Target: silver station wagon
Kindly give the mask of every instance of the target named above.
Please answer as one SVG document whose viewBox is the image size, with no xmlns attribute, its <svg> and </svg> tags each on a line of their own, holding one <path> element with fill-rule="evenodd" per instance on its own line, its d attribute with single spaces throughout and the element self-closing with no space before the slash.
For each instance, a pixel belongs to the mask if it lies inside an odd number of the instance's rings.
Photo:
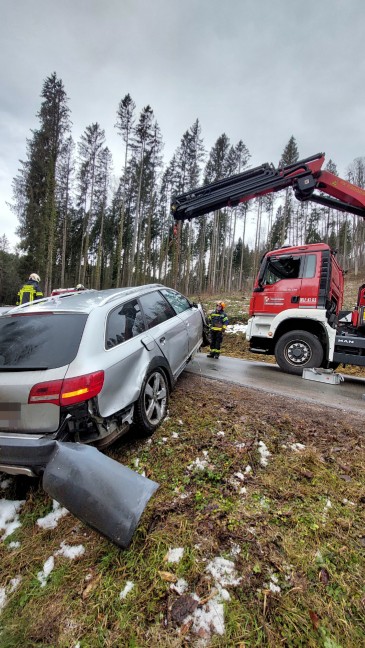
<svg viewBox="0 0 365 648">
<path fill-rule="evenodd" d="M 0 317 L 0 470 L 13 474 L 39 475 L 43 471 L 48 440 L 75 442 L 105 447 L 128 430 L 132 423 L 146 435 L 151 435 L 166 415 L 169 393 L 179 375 L 201 346 L 205 321 L 202 308 L 174 290 L 155 283 L 138 287 L 71 293 L 52 297 L 11 309 Z"/>
</svg>

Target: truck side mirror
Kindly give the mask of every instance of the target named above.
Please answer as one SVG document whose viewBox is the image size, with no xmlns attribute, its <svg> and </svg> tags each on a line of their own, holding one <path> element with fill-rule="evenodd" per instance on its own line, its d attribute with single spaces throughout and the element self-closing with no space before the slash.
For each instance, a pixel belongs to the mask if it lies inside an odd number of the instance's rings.
<svg viewBox="0 0 365 648">
<path fill-rule="evenodd" d="M 262 286 L 257 286 L 259 287 L 255 287 L 253 290 L 254 293 L 262 292 L 264 291 L 264 287 Z"/>
</svg>

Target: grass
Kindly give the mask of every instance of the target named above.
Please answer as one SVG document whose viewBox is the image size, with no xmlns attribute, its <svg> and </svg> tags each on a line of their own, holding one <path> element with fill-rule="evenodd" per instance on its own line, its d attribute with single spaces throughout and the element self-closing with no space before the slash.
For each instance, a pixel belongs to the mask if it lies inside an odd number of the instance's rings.
<svg viewBox="0 0 365 648">
<path fill-rule="evenodd" d="M 34 521 L 52 509 L 51 502 L 37 484 L 32 484 L 20 515 L 22 525 L 7 541 L 0 544 L 1 585 L 8 588 L 8 599 L 1 615 L 0 647 L 34 646 L 67 648 L 79 642 L 80 648 L 116 647 L 163 648 L 206 645 L 216 647 L 292 646 L 349 647 L 364 645 L 364 505 L 365 499 L 363 422 L 357 417 L 275 397 L 275 404 L 263 393 L 183 374 L 171 398 L 170 415 L 150 441 L 127 439 L 109 454 L 132 468 L 137 457 L 140 470 L 160 483 L 160 488 L 151 500 L 128 550 L 119 550 L 70 515 L 62 518 L 54 530 L 40 529 Z M 226 585 L 229 599 L 224 600 L 224 635 L 211 631 L 198 637 L 181 609 L 191 601 L 187 593 L 196 593 L 202 612 L 214 597 L 215 580 L 207 570 L 208 562 L 218 557 L 232 560 L 240 580 L 238 585 Z M 57 551 L 62 541 L 85 547 L 85 554 L 73 562 L 59 555 L 44 589 L 36 578 L 46 559 Z M 184 547 L 183 558 L 177 563 L 169 563 L 166 558 L 169 548 Z M 189 584 L 185 595 L 178 595 L 175 583 L 182 578 Z M 267 466 L 262 465 L 259 441 L 270 451 Z M 22 580 L 15 592 L 9 592 L 10 579 L 21 574 Z M 119 595 L 129 580 L 135 585 L 124 600 Z M 207 461 L 202 470 L 193 469 L 197 458 Z M 16 537 L 20 542 L 19 549 L 9 549 L 9 542 Z M 14 497 L 15 479 L 3 496 Z M 305 447 L 293 450 L 293 443 L 301 443 Z"/>
</svg>

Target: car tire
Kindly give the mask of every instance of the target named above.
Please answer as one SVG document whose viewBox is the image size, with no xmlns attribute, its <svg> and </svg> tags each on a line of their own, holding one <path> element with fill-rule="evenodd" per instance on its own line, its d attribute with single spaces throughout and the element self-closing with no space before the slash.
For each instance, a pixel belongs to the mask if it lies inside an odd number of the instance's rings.
<svg viewBox="0 0 365 648">
<path fill-rule="evenodd" d="M 157 368 L 148 373 L 145 377 L 135 409 L 135 420 L 139 433 L 144 436 L 151 436 L 157 428 L 162 422 L 166 415 L 169 401 L 169 386 L 167 377 L 162 369 Z"/>
<path fill-rule="evenodd" d="M 298 375 L 302 375 L 302 371 L 306 368 L 321 367 L 323 360 L 323 350 L 319 339 L 314 335 L 306 331 L 294 330 L 283 335 L 278 341 L 275 348 L 275 355 L 277 363 L 284 372 Z"/>
</svg>

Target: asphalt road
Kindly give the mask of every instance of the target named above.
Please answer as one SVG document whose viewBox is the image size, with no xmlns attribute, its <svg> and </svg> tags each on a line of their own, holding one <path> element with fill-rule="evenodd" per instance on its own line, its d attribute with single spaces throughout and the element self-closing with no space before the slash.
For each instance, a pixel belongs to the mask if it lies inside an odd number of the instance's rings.
<svg viewBox="0 0 365 648">
<path fill-rule="evenodd" d="M 312 381 L 298 376 L 286 374 L 276 365 L 261 362 L 249 361 L 223 356 L 218 360 L 207 358 L 205 354 L 199 353 L 191 363 L 187 366 L 186 371 L 218 380 L 229 382 L 275 394 L 338 409 L 364 414 L 365 410 L 365 380 L 347 376 L 343 376 L 344 380 L 340 384 L 336 385 Z"/>
</svg>

